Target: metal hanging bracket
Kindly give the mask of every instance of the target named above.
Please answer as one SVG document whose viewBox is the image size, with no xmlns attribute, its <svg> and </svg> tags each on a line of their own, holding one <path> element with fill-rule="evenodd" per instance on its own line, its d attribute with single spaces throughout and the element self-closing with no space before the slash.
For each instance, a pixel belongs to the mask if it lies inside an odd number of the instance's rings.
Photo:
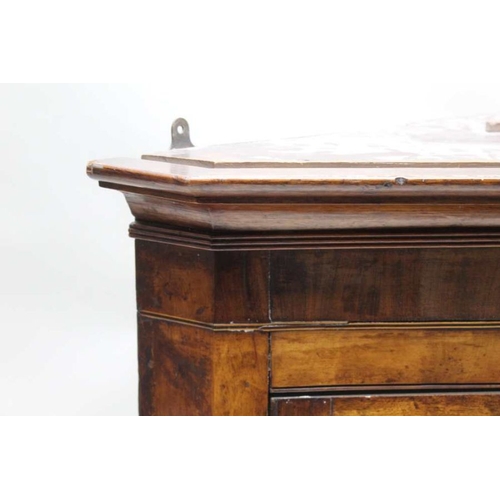
<svg viewBox="0 0 500 500">
<path fill-rule="evenodd" d="M 183 118 L 179 118 L 173 122 L 171 129 L 171 139 L 172 137 L 171 149 L 180 149 L 194 147 L 191 141 L 190 136 L 190 130 L 188 122 Z"/>
<path fill-rule="evenodd" d="M 494 118 L 487 122 L 486 127 L 487 132 L 500 132 L 500 116 L 499 116 L 495 118 Z"/>
</svg>

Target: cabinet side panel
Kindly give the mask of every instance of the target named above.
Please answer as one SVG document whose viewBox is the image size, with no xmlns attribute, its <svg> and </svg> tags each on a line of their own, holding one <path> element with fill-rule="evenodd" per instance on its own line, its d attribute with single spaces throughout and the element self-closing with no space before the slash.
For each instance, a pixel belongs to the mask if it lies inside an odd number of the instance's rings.
<svg viewBox="0 0 500 500">
<path fill-rule="evenodd" d="M 195 249 L 169 244 L 137 240 L 136 247 L 137 302 L 139 311 L 144 311 L 203 322 L 213 322 L 214 314 L 213 253 L 207 250 Z"/>
<path fill-rule="evenodd" d="M 140 316 L 139 320 L 140 406 L 142 415 L 187 416 L 232 415 L 266 415 L 268 406 L 268 354 L 269 346 L 268 335 L 264 333 L 215 333 L 209 329 Z"/>
<path fill-rule="evenodd" d="M 151 360 L 146 357 L 139 358 L 140 366 L 141 407 L 157 416 L 183 416 L 210 415 L 212 411 L 212 383 L 213 379 L 212 360 L 212 338 L 209 331 L 199 328 L 171 323 L 160 320 L 141 317 L 139 321 L 139 338 L 144 344 L 151 343 L 149 351 L 152 355 Z"/>
<path fill-rule="evenodd" d="M 154 357 L 153 346 L 154 342 L 153 327 L 153 321 L 146 318 L 142 318 L 138 316 L 138 353 L 139 375 L 139 416 L 150 416 L 154 415 L 153 397 L 154 393 L 153 362 Z"/>
<path fill-rule="evenodd" d="M 269 340 L 267 333 L 257 332 L 259 333 L 215 333 L 214 338 L 213 363 L 214 369 L 214 414 L 218 415 L 249 416 L 265 416 L 268 412 L 268 397 L 269 389 L 268 362 Z"/>
<path fill-rule="evenodd" d="M 220 323 L 265 323 L 269 321 L 269 300 L 268 289 L 269 267 L 269 251 L 225 251 L 223 252 L 215 252 L 215 295 L 216 303 L 215 322 Z"/>
</svg>

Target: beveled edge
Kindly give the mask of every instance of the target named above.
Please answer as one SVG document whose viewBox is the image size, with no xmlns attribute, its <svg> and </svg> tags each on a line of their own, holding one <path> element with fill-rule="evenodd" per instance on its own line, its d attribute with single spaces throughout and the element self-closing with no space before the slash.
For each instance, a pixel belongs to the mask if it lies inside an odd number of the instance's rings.
<svg viewBox="0 0 500 500">
<path fill-rule="evenodd" d="M 120 191 L 124 194 L 135 219 L 173 226 L 213 231 L 269 231 L 347 230 L 393 228 L 500 227 L 500 164 L 481 168 L 449 167 L 434 168 L 403 165 L 381 166 L 377 168 L 283 169 L 212 169 L 144 160 L 118 159 L 89 162 L 86 173 L 103 187 Z"/>
<path fill-rule="evenodd" d="M 160 195 L 168 193 L 194 197 L 209 197 L 217 199 L 246 196 L 257 199 L 271 196 L 274 203 L 287 196 L 303 197 L 310 201 L 310 197 L 327 198 L 357 195 L 363 198 L 377 197 L 448 196 L 467 195 L 500 197 L 500 163 L 478 163 L 434 165 L 426 163 L 362 164 L 330 164 L 332 168 L 284 168 L 274 169 L 234 168 L 218 169 L 148 160 L 117 158 L 89 162 L 86 173 L 93 179 L 111 184 L 151 190 Z"/>
</svg>

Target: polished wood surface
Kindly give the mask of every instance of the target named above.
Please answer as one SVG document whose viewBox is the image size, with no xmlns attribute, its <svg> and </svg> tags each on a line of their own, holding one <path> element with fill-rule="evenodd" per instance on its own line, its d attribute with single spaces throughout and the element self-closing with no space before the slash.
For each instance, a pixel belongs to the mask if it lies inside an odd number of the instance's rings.
<svg viewBox="0 0 500 500">
<path fill-rule="evenodd" d="M 131 237 L 147 241 L 166 243 L 192 248 L 206 249 L 215 251 L 238 250 L 293 250 L 356 249 L 435 248 L 500 248 L 500 232 L 499 228 L 484 229 L 472 228 L 460 229 L 452 228 L 436 229 L 404 230 L 336 231 L 307 231 L 229 232 L 194 231 L 190 228 L 182 228 L 150 222 L 136 221 L 130 225 L 129 233 Z"/>
<path fill-rule="evenodd" d="M 350 396 L 344 396 L 317 398 L 273 398 L 271 404 L 271 414 L 275 416 L 500 416 L 500 393 L 460 393 L 458 394 L 426 394 Z"/>
<path fill-rule="evenodd" d="M 171 416 L 221 416 L 268 415 L 268 336 L 264 333 L 216 333 L 206 328 L 169 322 L 162 319 L 139 315 L 139 326 L 140 414 L 144 416 L 160 415 Z"/>
<path fill-rule="evenodd" d="M 87 169 L 88 175 L 99 181 L 101 186 L 123 192 L 135 219 L 182 228 L 195 228 L 212 232 L 227 231 L 273 231 L 350 230 L 400 228 L 498 228 L 500 224 L 500 134 L 486 132 L 486 120 L 482 119 L 448 124 L 429 124 L 387 135 L 373 137 L 360 135 L 294 139 L 281 141 L 173 150 L 169 152 L 143 156 L 144 159 L 115 158 L 90 162 Z"/>
<path fill-rule="evenodd" d="M 136 275 L 137 303 L 139 311 L 176 317 L 210 323 L 214 321 L 214 285 L 213 281 L 214 267 L 214 260 L 211 252 L 170 245 L 166 245 L 136 240 Z"/>
<path fill-rule="evenodd" d="M 129 233 L 136 241 L 137 302 L 139 314 L 140 415 L 498 415 L 500 411 L 500 134 L 486 131 L 486 119 L 409 127 L 388 136 L 364 135 L 326 137 L 179 150 L 145 156 L 141 159 L 116 158 L 89 162 L 86 172 L 103 187 L 122 192 L 135 219 Z"/>
<path fill-rule="evenodd" d="M 271 370 L 272 376 L 271 386 L 275 388 L 321 386 L 420 384 L 485 384 L 500 383 L 500 336 L 497 329 L 441 329 L 437 328 L 419 329 L 403 328 L 395 329 L 369 328 L 364 329 L 348 328 L 324 331 L 282 332 L 272 332 L 271 348 L 272 358 Z"/>
<path fill-rule="evenodd" d="M 425 164 L 400 165 L 377 164 L 368 166 L 346 163 L 340 166 L 330 165 L 323 167 L 296 168 L 292 167 L 268 168 L 239 167 L 219 169 L 149 160 L 142 160 L 127 158 L 114 158 L 110 159 L 90 161 L 87 167 L 87 174 L 98 181 L 110 183 L 103 186 L 113 188 L 129 186 L 129 192 L 137 192 L 139 188 L 148 189 L 159 194 L 166 193 L 212 200 L 228 198 L 234 200 L 239 196 L 262 198 L 276 193 L 280 196 L 313 196 L 327 199 L 336 196 L 359 196 L 366 200 L 375 199 L 380 195 L 391 197 L 419 196 L 438 194 L 451 196 L 476 192 L 477 196 L 494 196 L 500 181 L 500 160 L 492 160 L 488 163 L 468 163 L 461 167 L 453 163 L 438 166 Z"/>
<path fill-rule="evenodd" d="M 279 198 L 285 194 L 278 185 L 272 188 L 270 196 L 273 200 L 260 199 L 235 201 L 234 196 L 227 202 L 219 200 L 180 200 L 149 193 L 129 192 L 128 187 L 120 187 L 135 218 L 174 226 L 194 228 L 214 232 L 253 232 L 288 231 L 367 230 L 399 229 L 432 227 L 440 229 L 454 227 L 462 230 L 472 227 L 488 229 L 500 227 L 500 204 L 491 192 L 497 192 L 500 187 L 500 182 L 498 187 L 486 188 L 487 192 L 476 186 L 470 186 L 473 196 L 484 195 L 485 199 L 473 199 L 464 204 L 464 194 L 457 188 L 454 199 L 446 200 L 445 194 L 429 200 L 430 189 L 425 188 L 420 201 L 416 199 L 391 202 L 381 192 L 360 199 L 343 200 L 340 193 L 335 201 L 310 198 L 311 202 L 305 205 L 295 198 Z M 259 193 L 259 198 L 265 193 L 263 188 Z M 333 188 L 328 195 L 335 196 Z"/>
<path fill-rule="evenodd" d="M 205 250 L 188 248 L 177 245 L 167 245 L 155 242 L 136 240 L 136 270 L 138 307 L 140 311 L 184 320 L 200 322 L 210 326 L 217 324 L 255 324 L 260 325 L 269 323 L 269 296 L 268 287 L 269 265 L 269 252 L 254 251 L 226 252 L 215 253 Z"/>
<path fill-rule="evenodd" d="M 345 250 L 311 250 L 280 252 L 273 252 L 271 256 L 271 278 L 270 282 L 273 319 L 277 321 L 373 321 L 475 321 L 500 319 L 500 248 L 473 248 L 417 249 L 413 248 L 371 249 Z"/>
</svg>

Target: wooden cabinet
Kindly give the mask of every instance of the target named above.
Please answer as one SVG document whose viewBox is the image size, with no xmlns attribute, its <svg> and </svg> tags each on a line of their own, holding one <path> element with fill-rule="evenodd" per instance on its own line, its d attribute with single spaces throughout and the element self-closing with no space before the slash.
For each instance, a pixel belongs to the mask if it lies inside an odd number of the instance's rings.
<svg viewBox="0 0 500 500">
<path fill-rule="evenodd" d="M 424 126 L 377 138 L 326 138 L 203 148 L 177 149 L 137 159 L 116 159 L 90 162 L 87 172 L 104 187 L 123 192 L 135 218 L 129 233 L 136 241 L 140 415 L 500 415 L 500 137 L 465 121 L 453 127 Z"/>
</svg>

